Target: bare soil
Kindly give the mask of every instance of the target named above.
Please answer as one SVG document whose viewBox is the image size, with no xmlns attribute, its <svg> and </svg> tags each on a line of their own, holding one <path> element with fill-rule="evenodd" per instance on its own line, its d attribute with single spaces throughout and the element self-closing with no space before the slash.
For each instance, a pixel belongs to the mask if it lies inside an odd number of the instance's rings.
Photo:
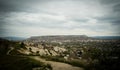
<svg viewBox="0 0 120 70">
<path fill-rule="evenodd" d="M 83 68 L 77 67 L 64 63 L 51 61 L 46 61 L 46 60 L 41 58 L 37 56 L 32 56 L 34 57 L 30 57 L 32 58 L 39 61 L 49 64 L 52 66 L 53 70 L 85 70 Z"/>
</svg>

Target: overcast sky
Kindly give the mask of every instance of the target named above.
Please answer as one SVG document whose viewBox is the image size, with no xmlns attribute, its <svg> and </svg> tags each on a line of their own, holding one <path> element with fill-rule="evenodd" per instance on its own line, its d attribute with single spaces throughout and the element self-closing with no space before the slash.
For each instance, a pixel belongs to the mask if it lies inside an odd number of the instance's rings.
<svg viewBox="0 0 120 70">
<path fill-rule="evenodd" d="M 120 36 L 120 0 L 0 0 L 0 37 L 9 36 L 28 37 L 32 36 L 47 35 L 79 35 L 98 36 Z"/>
</svg>

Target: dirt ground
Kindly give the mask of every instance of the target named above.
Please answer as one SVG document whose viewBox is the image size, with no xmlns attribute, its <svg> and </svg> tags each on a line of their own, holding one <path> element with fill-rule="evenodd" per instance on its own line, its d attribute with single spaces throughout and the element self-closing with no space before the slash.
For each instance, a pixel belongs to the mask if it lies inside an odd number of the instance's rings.
<svg viewBox="0 0 120 70">
<path fill-rule="evenodd" d="M 64 63 L 51 61 L 47 61 L 39 57 L 35 56 L 36 57 L 30 57 L 36 60 L 41 61 L 45 63 L 51 64 L 51 65 L 53 68 L 53 70 L 85 70 L 83 68 L 77 67 Z"/>
</svg>

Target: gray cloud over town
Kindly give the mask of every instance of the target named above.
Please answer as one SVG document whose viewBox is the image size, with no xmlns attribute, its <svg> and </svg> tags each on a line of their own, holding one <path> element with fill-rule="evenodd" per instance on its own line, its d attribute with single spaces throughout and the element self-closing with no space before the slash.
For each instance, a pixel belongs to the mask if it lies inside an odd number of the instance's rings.
<svg viewBox="0 0 120 70">
<path fill-rule="evenodd" d="M 84 34 L 90 36 L 100 36 L 98 35 L 107 36 L 113 36 L 120 35 L 120 29 L 119 31 L 120 25 L 120 0 L 0 0 L 0 35 L 1 37 L 8 36 L 21 36 L 26 37 L 40 35 L 79 35 Z"/>
</svg>

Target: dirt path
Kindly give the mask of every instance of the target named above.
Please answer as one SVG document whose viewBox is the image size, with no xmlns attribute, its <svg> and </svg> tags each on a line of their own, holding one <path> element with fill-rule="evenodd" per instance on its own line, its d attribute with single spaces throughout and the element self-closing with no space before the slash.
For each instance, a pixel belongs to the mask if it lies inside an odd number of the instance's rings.
<svg viewBox="0 0 120 70">
<path fill-rule="evenodd" d="M 46 63 L 51 64 L 51 65 L 53 68 L 53 70 L 85 70 L 83 68 L 77 67 L 64 63 L 51 61 L 47 61 L 39 57 L 35 56 L 36 57 L 30 57 L 36 60 L 41 61 Z"/>
<path fill-rule="evenodd" d="M 7 53 L 7 55 L 10 55 L 10 52 L 15 48 L 11 47 L 10 48 L 10 49 Z"/>
</svg>

